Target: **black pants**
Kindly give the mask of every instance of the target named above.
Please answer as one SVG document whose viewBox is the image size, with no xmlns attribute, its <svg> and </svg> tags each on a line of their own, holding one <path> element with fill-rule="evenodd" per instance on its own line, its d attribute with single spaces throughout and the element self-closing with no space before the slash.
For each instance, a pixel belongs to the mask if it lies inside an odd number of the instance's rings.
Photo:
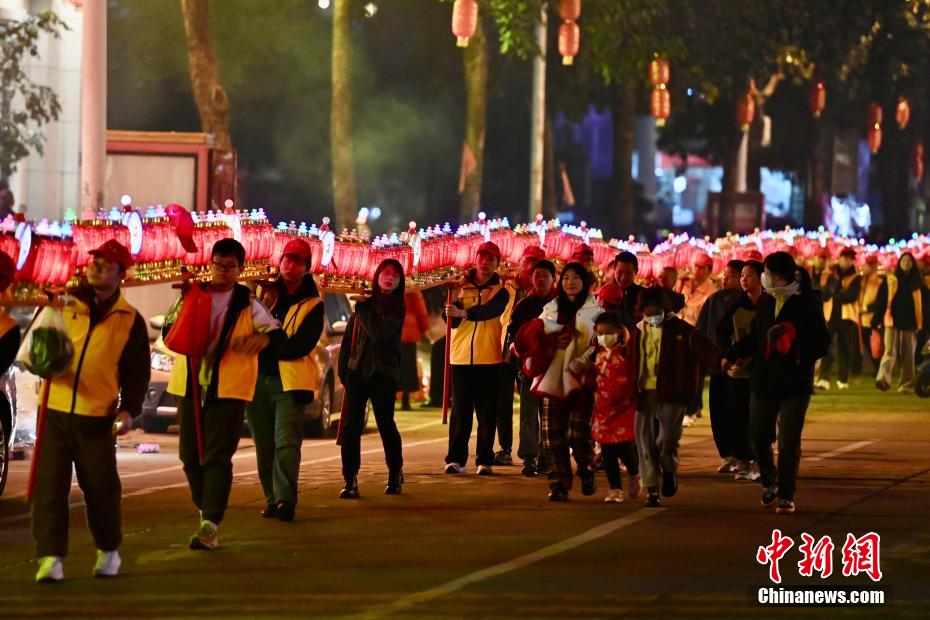
<svg viewBox="0 0 930 620">
<path fill-rule="evenodd" d="M 709 398 L 711 427 L 714 440 L 721 458 L 734 458 L 746 462 L 752 458 L 748 434 L 750 398 L 750 381 L 746 379 L 734 379 L 723 373 L 712 373 L 710 377 Z"/>
<path fill-rule="evenodd" d="M 630 441 L 612 444 L 601 444 L 602 463 L 611 489 L 622 489 L 620 462 L 626 467 L 629 476 L 636 476 L 639 472 L 638 458 L 635 441 Z"/>
<path fill-rule="evenodd" d="M 509 452 L 512 450 L 513 438 L 513 419 L 514 389 L 517 384 L 517 375 L 516 368 L 511 363 L 501 363 L 500 368 L 500 391 L 497 421 L 497 432 L 498 440 L 501 450 Z"/>
<path fill-rule="evenodd" d="M 761 397 L 752 392 L 750 410 L 750 430 L 753 452 L 759 466 L 763 488 L 777 486 L 779 498 L 793 500 L 796 488 L 796 483 L 801 455 L 801 436 L 807 409 L 810 401 L 810 395 L 778 399 Z M 778 457 L 777 468 L 772 449 L 772 438 L 775 434 L 777 424 Z"/>
<path fill-rule="evenodd" d="M 112 432 L 114 416 L 95 417 L 48 410 L 45 424 L 32 505 L 32 529 L 38 557 L 55 555 L 63 557 L 67 555 L 68 545 L 72 464 L 86 504 L 87 522 L 97 548 L 104 551 L 117 550 L 121 543 L 121 485 L 117 470 L 115 442 Z"/>
<path fill-rule="evenodd" d="M 180 425 L 179 454 L 190 488 L 193 502 L 202 513 L 202 519 L 218 524 L 222 521 L 228 502 L 233 480 L 232 458 L 237 449 L 245 415 L 245 401 L 234 399 L 220 399 L 209 402 L 201 411 L 204 443 L 204 460 L 199 460 L 193 400 L 188 398 L 177 398 Z"/>
<path fill-rule="evenodd" d="M 401 471 L 403 464 L 401 438 L 394 419 L 395 396 L 397 381 L 379 373 L 367 378 L 354 371 L 350 371 L 347 376 L 345 398 L 347 399 L 343 423 L 341 451 L 343 475 L 347 478 L 357 475 L 360 467 L 360 442 L 363 429 L 366 404 L 370 399 L 383 446 L 386 461 L 389 471 Z"/>
<path fill-rule="evenodd" d="M 442 407 L 443 395 L 443 388 L 445 360 L 445 346 L 446 340 L 444 336 L 431 345 L 429 399 L 432 404 Z"/>
<path fill-rule="evenodd" d="M 854 352 L 858 346 L 857 324 L 850 320 L 841 320 L 830 324 L 830 328 L 834 336 L 834 343 L 829 354 L 823 358 L 819 375 L 821 379 L 828 379 L 835 358 L 838 366 L 837 373 L 837 380 L 844 383 L 848 382 L 853 361 Z"/>
<path fill-rule="evenodd" d="M 486 365 L 452 365 L 451 370 L 453 407 L 449 426 L 449 446 L 445 462 L 466 466 L 470 452 L 468 446 L 473 424 L 473 414 L 477 417 L 478 427 L 476 465 L 493 465 L 494 457 L 494 440 L 497 423 L 499 392 L 499 364 L 488 364 Z"/>
</svg>

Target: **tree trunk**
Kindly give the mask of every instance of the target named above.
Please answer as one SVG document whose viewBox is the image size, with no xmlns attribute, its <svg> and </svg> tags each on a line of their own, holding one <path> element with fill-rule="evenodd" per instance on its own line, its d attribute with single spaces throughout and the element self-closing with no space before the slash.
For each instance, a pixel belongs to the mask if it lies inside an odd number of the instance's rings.
<svg viewBox="0 0 930 620">
<path fill-rule="evenodd" d="M 465 222 L 474 220 L 479 212 L 483 177 L 483 167 L 486 123 L 488 61 L 488 50 L 487 39 L 482 19 L 478 19 L 476 30 L 464 52 L 464 72 L 466 87 L 466 112 L 465 145 L 463 152 L 462 173 L 464 177 L 464 187 L 460 197 L 460 221 Z"/>
<path fill-rule="evenodd" d="M 807 173 L 805 205 L 803 224 L 807 230 L 816 230 L 823 222 L 823 216 L 822 197 L 825 190 L 826 176 L 825 163 L 827 159 L 824 154 L 829 133 L 823 131 L 821 120 L 814 120 L 811 125 Z"/>
<path fill-rule="evenodd" d="M 613 219 L 617 227 L 617 237 L 622 238 L 635 233 L 636 221 L 634 209 L 634 199 L 632 169 L 632 155 L 635 145 L 634 131 L 636 91 L 632 81 L 618 85 L 611 103 L 612 122 L 614 138 L 613 161 L 613 179 L 615 212 Z"/>
<path fill-rule="evenodd" d="M 332 89 L 331 112 L 331 149 L 333 196 L 336 220 L 334 229 L 338 231 L 341 227 L 350 228 L 357 217 L 357 204 L 352 139 L 351 55 L 350 27 L 351 23 L 351 0 L 336 0 L 332 3 L 334 7 L 332 45 Z"/>
<path fill-rule="evenodd" d="M 559 174 L 556 164 L 554 138 L 550 112 L 547 111 L 545 118 L 544 178 L 543 193 L 543 214 L 548 219 L 555 218 L 558 210 L 557 178 Z"/>
<path fill-rule="evenodd" d="M 227 150 L 232 148 L 229 124 L 229 101 L 228 96 L 220 81 L 219 74 L 213 51 L 212 37 L 210 30 L 209 5 L 208 0 L 181 0 L 181 4 L 187 41 L 189 71 L 193 91 L 201 123 L 202 131 L 213 135 L 216 147 Z"/>
</svg>

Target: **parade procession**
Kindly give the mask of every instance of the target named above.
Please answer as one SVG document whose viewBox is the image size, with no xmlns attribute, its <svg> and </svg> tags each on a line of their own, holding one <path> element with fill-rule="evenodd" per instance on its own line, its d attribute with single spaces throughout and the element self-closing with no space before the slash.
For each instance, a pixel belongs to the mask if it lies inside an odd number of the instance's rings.
<svg viewBox="0 0 930 620">
<path fill-rule="evenodd" d="M 930 493 L 930 181 L 924 174 L 930 92 L 916 76 L 930 70 L 930 2 L 813 1 L 423 0 L 0 0 L 0 446 L 0 609 L 10 618 L 384 618 L 757 618 L 765 607 L 791 608 L 807 617 L 924 617 L 930 603 Z"/>
</svg>

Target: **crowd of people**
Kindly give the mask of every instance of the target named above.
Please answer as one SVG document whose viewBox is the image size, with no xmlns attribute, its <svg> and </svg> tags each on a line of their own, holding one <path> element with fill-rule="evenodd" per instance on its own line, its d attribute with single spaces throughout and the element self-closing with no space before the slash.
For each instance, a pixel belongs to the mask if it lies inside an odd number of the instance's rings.
<svg viewBox="0 0 930 620">
<path fill-rule="evenodd" d="M 804 420 L 815 386 L 826 390 L 835 359 L 837 388 L 844 390 L 862 357 L 874 363 L 877 388 L 888 391 L 896 364 L 901 368 L 898 392 L 911 391 L 918 341 L 926 341 L 929 275 L 905 252 L 892 273 L 880 274 L 871 261 L 860 271 L 854 267 L 855 254 L 844 253 L 834 265 L 821 256 L 803 265 L 786 251 L 729 262 L 718 275 L 709 256 L 699 256 L 688 274 L 667 268 L 657 282 L 639 281 L 637 256 L 623 251 L 601 271 L 589 246 L 578 245 L 570 262 L 558 266 L 538 247 L 528 247 L 514 273 L 502 273 L 500 248 L 488 240 L 477 249 L 473 266 L 452 288 L 448 304 L 406 289 L 402 264 L 388 259 L 377 268 L 369 292 L 356 296 L 341 345 L 337 371 L 346 392 L 338 432 L 344 482 L 339 498 L 359 499 L 360 440 L 370 402 L 384 449 L 387 470 L 386 495 L 400 494 L 404 485 L 402 440 L 394 419 L 396 403 L 409 410 L 411 394 L 420 391 L 415 345 L 426 335 L 433 348 L 428 406 L 442 407 L 444 363 L 451 365 L 451 415 L 445 473 L 467 474 L 473 423 L 477 419 L 476 474 L 490 477 L 496 467 L 513 465 L 514 395 L 519 394 L 517 455 L 525 477 L 547 476 L 550 501 L 567 501 L 577 475 L 583 496 L 597 493 L 597 471 L 603 469 L 609 487 L 603 501 L 615 503 L 644 496 L 646 506 L 655 507 L 678 492 L 679 443 L 684 429 L 702 415 L 704 385 L 709 375 L 709 418 L 721 463 L 716 471 L 762 484 L 762 505 L 793 514 Z M 276 280 L 251 288 L 238 281 L 246 256 L 240 243 L 227 238 L 213 245 L 208 281 L 183 283 L 181 299 L 167 313 L 163 334 L 167 345 L 196 311 L 202 313 L 203 352 L 177 355 L 168 388 L 178 401 L 181 459 L 200 524 L 188 543 L 192 550 L 214 550 L 232 486 L 232 463 L 245 417 L 253 435 L 264 504 L 259 517 L 291 522 L 296 514 L 304 406 L 314 400 L 320 377 L 311 356 L 324 330 L 324 305 L 311 272 L 311 246 L 297 238 L 285 246 Z M 93 250 L 85 281 L 61 313 L 76 354 L 67 370 L 53 379 L 32 504 L 33 529 L 39 560 L 37 582 L 61 581 L 68 544 L 70 473 L 73 464 L 87 505 L 87 520 L 98 551 L 95 576 L 117 576 L 121 562 L 120 483 L 111 433 L 125 433 L 139 414 L 149 377 L 149 341 L 141 315 L 121 296 L 120 285 L 133 260 L 127 248 L 112 240 Z M 0 329 L 0 362 L 9 365 L 19 344 L 19 332 L 8 319 Z M 11 260 L 0 254 L 0 281 L 9 285 Z M 451 340 L 446 343 L 443 322 L 450 322 Z"/>
</svg>

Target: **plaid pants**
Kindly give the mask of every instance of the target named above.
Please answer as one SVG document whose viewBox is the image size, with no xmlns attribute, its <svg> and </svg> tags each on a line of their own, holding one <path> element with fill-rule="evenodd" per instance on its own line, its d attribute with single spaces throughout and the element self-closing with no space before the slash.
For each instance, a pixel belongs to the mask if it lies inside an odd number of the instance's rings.
<svg viewBox="0 0 930 620">
<path fill-rule="evenodd" d="M 547 398 L 543 401 L 543 414 L 541 420 L 541 430 L 546 451 L 551 457 L 551 472 L 549 476 L 549 488 L 560 486 L 571 490 L 573 477 L 571 467 L 571 455 L 573 455 L 577 466 L 577 473 L 582 479 L 594 475 L 594 452 L 591 431 L 593 404 L 593 393 L 582 390 L 574 393 L 567 399 L 558 401 Z"/>
</svg>

